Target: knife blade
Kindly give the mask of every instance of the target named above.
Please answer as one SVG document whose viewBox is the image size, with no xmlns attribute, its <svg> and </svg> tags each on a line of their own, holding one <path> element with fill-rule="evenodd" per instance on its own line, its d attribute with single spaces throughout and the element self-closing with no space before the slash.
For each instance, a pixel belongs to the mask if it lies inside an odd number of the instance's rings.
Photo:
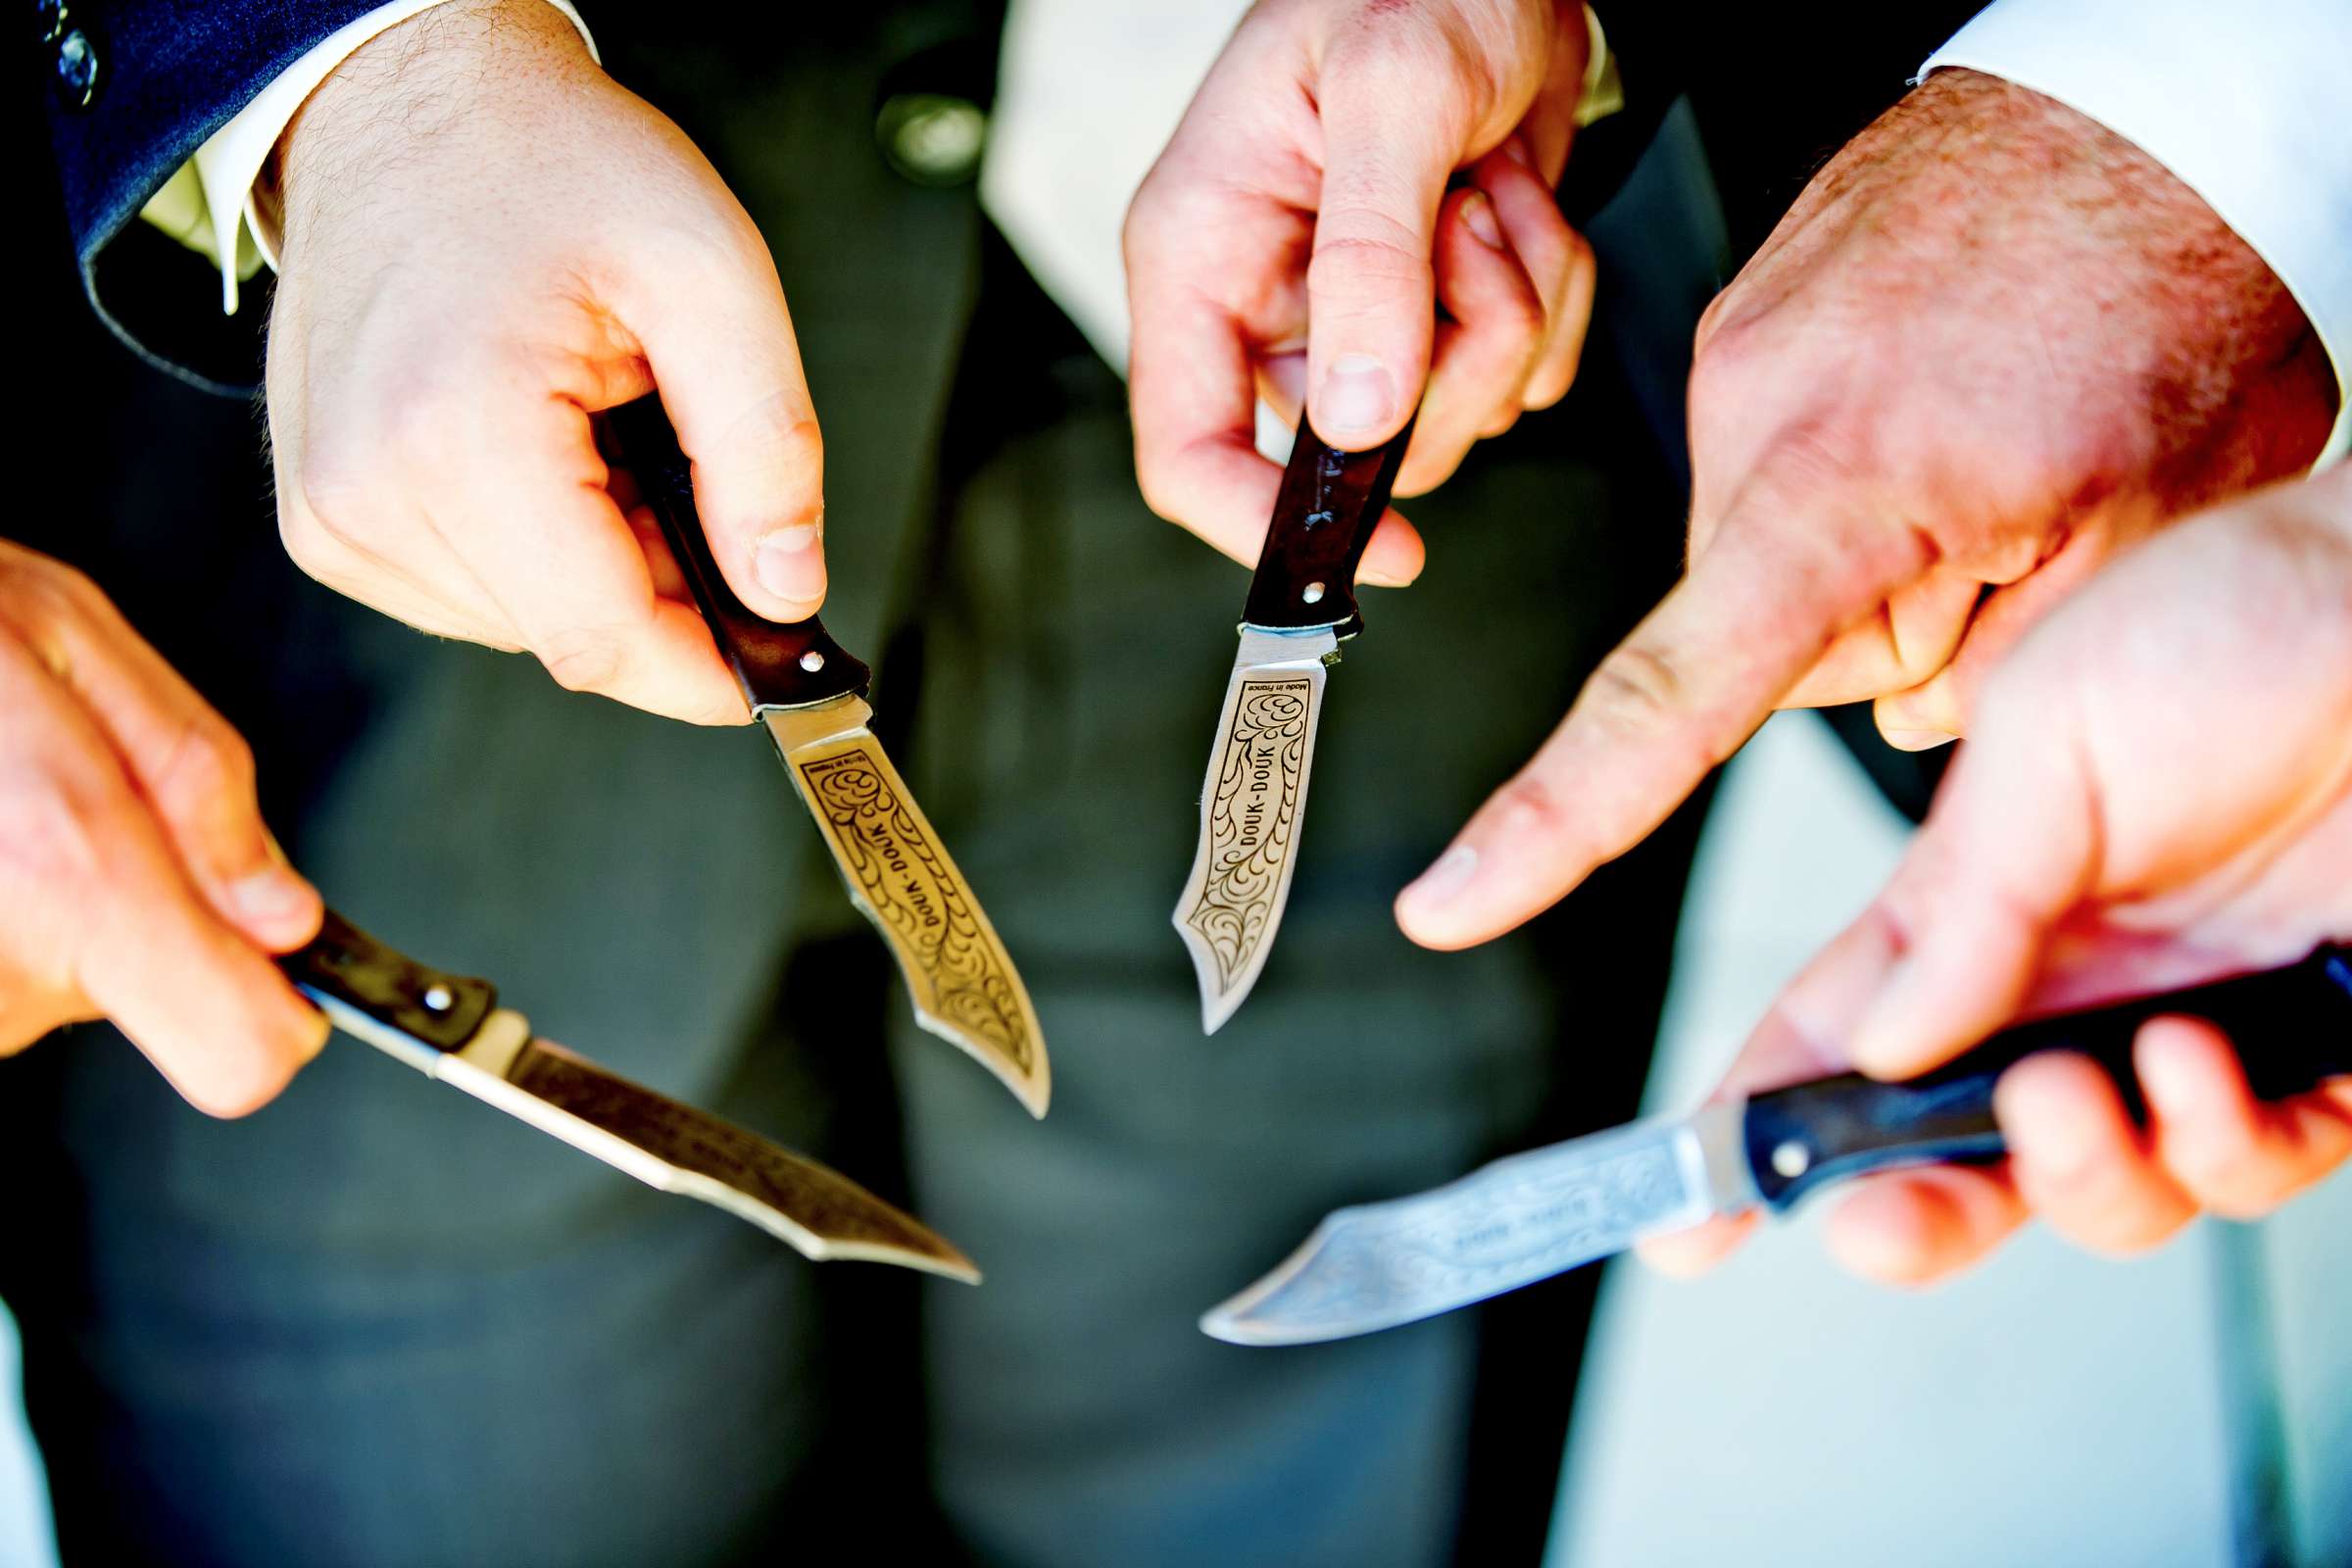
<svg viewBox="0 0 2352 1568">
<path fill-rule="evenodd" d="M 1356 567 L 1384 512 L 1412 431 L 1411 421 L 1388 444 L 1354 453 L 1325 445 L 1301 417 L 1239 628 L 1240 642 L 1204 776 L 1196 858 L 1171 920 L 1191 956 L 1199 983 L 1203 1032 L 1212 1035 L 1243 1004 L 1261 972 L 1286 906 L 1296 863 L 1327 670 L 1340 660 L 1339 644 L 1363 629 L 1353 588 Z"/>
<path fill-rule="evenodd" d="M 1870 1172 L 1933 1162 L 1984 1162 L 2006 1151 L 1992 1112 L 1993 1087 L 2004 1069 L 2037 1051 L 2064 1050 L 2089 1054 L 2112 1074 L 2135 1119 L 2146 1114 L 2130 1062 L 2139 1024 L 2163 1013 L 2209 1018 L 2231 1037 L 2257 1097 L 2275 1101 L 2352 1074 L 2352 947 L 2324 947 L 2293 966 L 2015 1026 L 1932 1075 L 1891 1084 L 1849 1073 L 1708 1105 L 1689 1117 L 1649 1120 L 1506 1157 L 1452 1183 L 1413 1197 L 1334 1210 L 1282 1265 L 1200 1319 L 1207 1335 L 1245 1346 L 1301 1344 L 1370 1333 L 1467 1305 L 1623 1250 L 1641 1240 L 1760 1206 L 1780 1215 L 1818 1188 Z"/>
<path fill-rule="evenodd" d="M 336 1028 L 662 1191 L 696 1198 L 757 1224 L 813 1260 L 855 1259 L 895 1264 L 977 1284 L 981 1275 L 962 1251 L 916 1220 L 823 1164 L 793 1153 L 744 1129 L 635 1084 L 533 1033 L 522 1014 L 498 1004 L 496 990 L 488 981 L 433 970 L 389 948 L 330 910 L 314 941 L 277 961 L 290 980 Z"/>
<path fill-rule="evenodd" d="M 1033 1004 L 1001 939 L 869 726 L 869 669 L 835 643 L 815 616 L 794 623 L 772 623 L 753 613 L 729 588 L 712 556 L 694 502 L 691 469 L 656 394 L 608 413 L 612 432 L 755 716 L 765 725 L 801 800 L 811 814 L 854 906 L 875 926 L 895 956 L 919 1026 L 962 1049 L 992 1071 L 1037 1118 L 1045 1115 L 1051 1096 L 1051 1068 Z"/>
</svg>

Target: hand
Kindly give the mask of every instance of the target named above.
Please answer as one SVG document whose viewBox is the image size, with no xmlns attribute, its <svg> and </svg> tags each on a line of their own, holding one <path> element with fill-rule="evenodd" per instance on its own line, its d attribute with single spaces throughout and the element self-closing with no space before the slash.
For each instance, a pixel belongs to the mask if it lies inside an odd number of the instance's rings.
<svg viewBox="0 0 2352 1568">
<path fill-rule="evenodd" d="M 0 1056 L 15 1054 L 62 1024 L 111 1017 L 190 1102 L 217 1115 L 240 1115 L 270 1100 L 325 1041 L 326 1021 L 292 990 L 267 956 L 308 941 L 322 918 L 318 895 L 284 863 L 258 813 L 250 754 L 238 735 L 145 644 L 86 578 L 54 561 L 0 541 Z"/>
<path fill-rule="evenodd" d="M 1881 898 L 1788 988 L 1734 1065 L 1722 1093 L 1739 1093 L 1855 1066 L 1883 1077 L 1908 1077 L 1939 1064 L 2019 1016 L 2181 988 L 2227 973 L 2288 963 L 2322 941 L 2352 938 L 2352 468 L 2269 490 L 2186 525 L 2120 562 L 2051 614 L 1980 688 L 1964 687 L 1971 737 L 1921 833 Z M 2003 1168 L 1939 1167 L 1862 1181 L 1831 1219 L 1832 1249 L 1856 1273 L 1896 1284 L 1930 1281 L 1983 1256 L 2033 1212 L 2086 1248 L 2123 1252 L 2155 1245 L 2201 1209 L 2242 1219 L 2265 1214 L 2352 1155 L 2352 1079 L 2273 1106 L 2253 1102 L 2229 1041 L 2200 1020 L 2150 1021 L 2135 1040 L 2135 1065 L 2152 1113 L 2145 1133 L 2130 1122 L 2114 1084 L 2084 1057 L 2051 1053 L 2017 1065 L 1999 1083 L 1995 1107 L 2013 1153 Z M 1721 1223 L 1654 1245 L 1653 1259 L 1682 1272 L 1707 1265 L 1738 1241 L 1741 1227 Z"/>
<path fill-rule="evenodd" d="M 1694 477 L 1689 575 L 1597 670 L 1560 728 L 1398 904 L 1399 922 L 1417 942 L 1449 949 L 1489 939 L 1550 904 L 1654 828 L 1774 708 L 1880 699 L 1883 727 L 1949 729 L 1954 697 L 1939 672 L 1986 664 L 2114 550 L 2200 504 L 2309 466 L 2334 416 L 2332 373 L 2301 312 L 2267 269 L 2195 195 L 2138 150 L 2052 100 L 1969 72 L 1936 74 L 1835 158 L 1702 321 L 1689 399 Z"/>
<path fill-rule="evenodd" d="M 1396 434 L 1418 404 L 1421 416 L 1396 489 L 1408 497 L 1441 483 L 1475 441 L 1564 396 L 1581 353 L 1595 274 L 1590 247 L 1565 224 L 1553 192 L 1567 158 L 1590 42 L 1582 5 L 1550 0 L 1449 0 L 1403 7 L 1372 0 L 1263 0 L 1245 18 L 1133 203 L 1124 231 L 1133 327 L 1130 380 L 1141 489 L 1152 508 L 1246 564 L 1258 557 L 1281 472 L 1254 451 L 1254 405 L 1259 396 L 1292 423 L 1305 400 L 1317 434 L 1344 451 L 1373 446 Z M 1358 574 L 1365 582 L 1401 586 L 1419 573 L 1425 552 L 1411 525 L 1392 511 L 1377 527 Z"/>
<path fill-rule="evenodd" d="M 676 126 L 600 73 L 564 16 L 540 0 L 456 0 L 381 34 L 351 57 L 308 102 L 279 144 L 283 273 L 271 321 L 267 383 L 281 529 L 292 557 L 318 580 L 427 631 L 537 655 L 561 683 L 692 721 L 744 722 L 748 711 L 646 511 L 625 512 L 593 437 L 590 416 L 658 387 L 694 466 L 698 505 L 727 582 L 750 609 L 775 619 L 806 618 L 824 597 L 820 440 L 774 265 L 750 219 Z"/>
</svg>

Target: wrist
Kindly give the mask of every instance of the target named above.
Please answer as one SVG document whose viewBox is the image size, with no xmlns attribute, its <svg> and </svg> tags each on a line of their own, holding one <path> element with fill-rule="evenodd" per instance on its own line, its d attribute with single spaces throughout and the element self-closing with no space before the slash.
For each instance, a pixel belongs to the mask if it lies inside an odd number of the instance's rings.
<svg viewBox="0 0 2352 1568">
<path fill-rule="evenodd" d="M 329 193 L 372 188 L 405 158 L 425 149 L 466 120 L 502 109 L 513 114 L 520 102 L 548 89 L 563 90 L 598 69 L 590 47 L 566 11 L 540 0 L 446 0 L 368 38 L 341 62 L 303 102 L 284 128 L 253 181 L 253 200 L 260 214 L 280 236 Z"/>
</svg>

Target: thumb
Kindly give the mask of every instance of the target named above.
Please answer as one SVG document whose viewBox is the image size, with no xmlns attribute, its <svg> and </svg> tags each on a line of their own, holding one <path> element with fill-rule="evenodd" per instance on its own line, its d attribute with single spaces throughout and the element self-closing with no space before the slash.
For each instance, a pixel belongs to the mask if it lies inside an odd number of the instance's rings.
<svg viewBox="0 0 2352 1568">
<path fill-rule="evenodd" d="M 1879 903 L 1891 929 L 1902 934 L 1901 950 L 1852 1032 L 1850 1053 L 1856 1065 L 1880 1078 L 1909 1077 L 1945 1062 L 2016 1018 L 2034 991 L 2051 936 L 2095 880 L 2100 839 L 2096 785 L 2082 760 L 2081 750 L 2047 723 L 2010 723 L 1997 711 L 1987 716 L 1985 731 L 1960 755 L 1927 821 Z"/>
<path fill-rule="evenodd" d="M 1349 53 L 1327 62 L 1320 118 L 1326 156 L 1307 284 L 1309 416 L 1317 435 L 1342 450 L 1360 450 L 1394 437 L 1419 401 L 1431 361 L 1436 306 L 1433 249 L 1436 219 L 1448 175 L 1463 149 L 1444 138 L 1445 113 L 1396 114 L 1396 105 L 1427 100 L 1428 82 L 1408 82 L 1402 55 L 1386 28 Z"/>
<path fill-rule="evenodd" d="M 822 440 L 773 260 L 754 233 L 729 252 L 730 262 L 689 288 L 670 281 L 655 291 L 631 322 L 682 449 L 692 464 L 696 504 L 713 556 L 733 592 L 754 612 L 775 621 L 802 620 L 816 612 L 827 591 L 822 545 Z"/>
</svg>

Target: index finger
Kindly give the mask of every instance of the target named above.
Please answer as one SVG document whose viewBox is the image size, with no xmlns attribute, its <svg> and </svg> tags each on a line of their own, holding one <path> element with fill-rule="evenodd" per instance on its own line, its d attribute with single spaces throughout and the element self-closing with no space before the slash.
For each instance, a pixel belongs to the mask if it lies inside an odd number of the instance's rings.
<svg viewBox="0 0 2352 1568">
<path fill-rule="evenodd" d="M 466 488 L 432 518 L 527 648 L 569 689 L 596 692 L 651 711 L 701 723 L 742 723 L 749 713 L 700 613 L 692 607 L 656 596 L 648 558 L 607 488 L 608 470 L 595 447 L 586 413 L 575 405 L 550 398 L 531 406 L 529 417 L 487 430 L 462 470 Z"/>
<path fill-rule="evenodd" d="M 1563 721 L 1521 773 L 1489 800 L 1436 863 L 1397 898 L 1396 919 L 1412 940 L 1440 950 L 1472 946 L 1509 930 L 1564 896 L 1599 864 L 1631 849 L 1667 817 L 1715 767 L 1737 750 L 1838 633 L 1930 564 L 1932 549 L 1909 529 L 1885 527 L 1856 512 L 1808 515 L 1789 507 L 1753 505 L 1727 517 L 1687 576 L 1596 670 Z"/>
</svg>

